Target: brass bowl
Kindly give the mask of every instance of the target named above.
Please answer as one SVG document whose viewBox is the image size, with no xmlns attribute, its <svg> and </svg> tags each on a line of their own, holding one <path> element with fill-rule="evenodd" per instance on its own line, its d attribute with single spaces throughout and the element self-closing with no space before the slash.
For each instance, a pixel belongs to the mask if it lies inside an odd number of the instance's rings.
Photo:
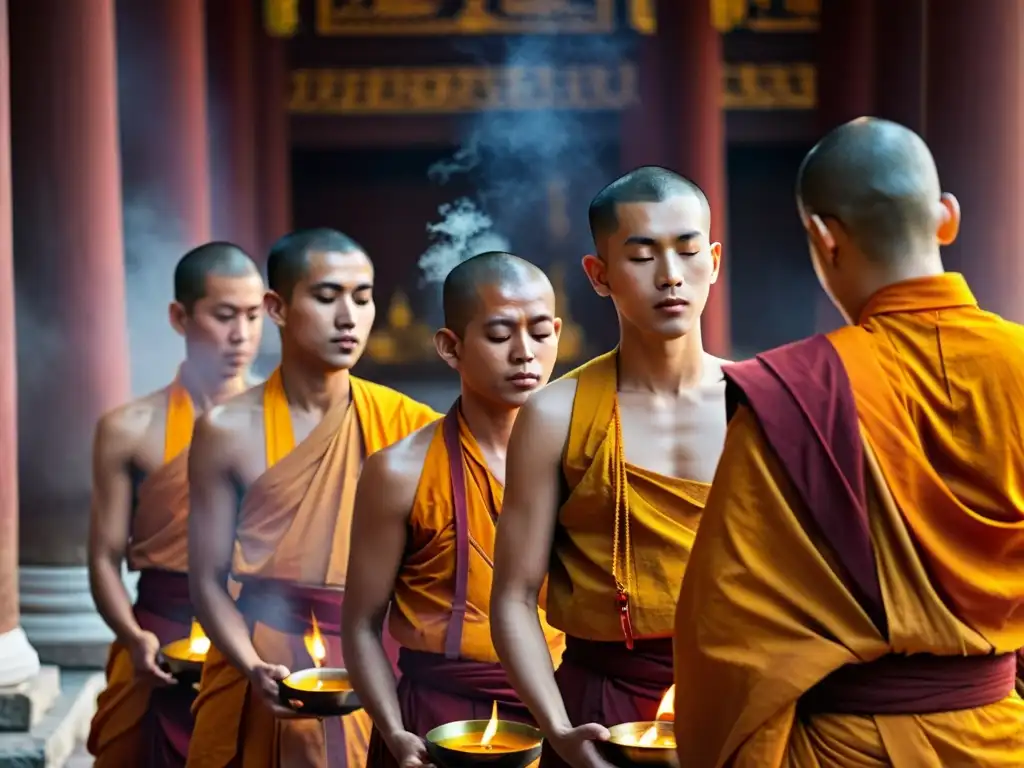
<svg viewBox="0 0 1024 768">
<path fill-rule="evenodd" d="M 622 723 L 609 728 L 610 740 L 597 743 L 606 760 L 619 768 L 633 768 L 637 766 L 664 766 L 668 768 L 678 768 L 679 764 L 674 735 L 674 722 L 670 721 Z M 653 725 L 656 729 L 658 743 L 671 738 L 671 746 L 664 745 L 652 746 L 637 746 L 638 739 Z"/>
<path fill-rule="evenodd" d="M 162 647 L 160 653 L 160 666 L 177 680 L 179 684 L 191 687 L 197 685 L 200 679 L 206 654 L 194 654 L 190 652 L 190 638 L 183 638 L 174 641 Z"/>
<path fill-rule="evenodd" d="M 279 697 L 282 705 L 302 714 L 319 717 L 332 716 L 343 716 L 363 708 L 352 687 L 347 670 L 339 668 L 310 668 L 294 672 L 279 683 Z M 318 682 L 325 685 L 330 684 L 336 689 L 328 690 L 318 690 L 314 687 Z"/>
<path fill-rule="evenodd" d="M 540 730 L 527 724 L 499 719 L 495 739 L 499 740 L 502 734 L 514 734 L 521 739 L 530 742 L 530 746 L 513 751 L 471 752 L 445 746 L 444 743 L 458 737 L 473 736 L 480 740 L 490 720 L 468 720 L 448 723 L 431 730 L 425 736 L 427 752 L 439 768 L 468 768 L 472 766 L 485 766 L 489 768 L 524 768 L 537 759 L 541 753 L 543 736 Z"/>
</svg>

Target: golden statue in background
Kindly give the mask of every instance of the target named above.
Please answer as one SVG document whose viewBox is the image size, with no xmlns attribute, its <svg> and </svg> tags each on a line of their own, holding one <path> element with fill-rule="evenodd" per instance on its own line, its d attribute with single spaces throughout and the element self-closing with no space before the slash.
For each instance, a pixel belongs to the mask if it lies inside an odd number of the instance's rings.
<svg viewBox="0 0 1024 768">
<path fill-rule="evenodd" d="M 387 312 L 386 326 L 371 333 L 367 343 L 367 353 L 374 362 L 387 365 L 404 364 L 433 360 L 436 356 L 433 344 L 433 333 L 429 327 L 415 318 L 407 294 L 398 288 L 392 296 Z"/>
<path fill-rule="evenodd" d="M 560 336 L 557 360 L 561 362 L 569 362 L 577 360 L 583 356 L 585 349 L 585 342 L 581 327 L 574 322 L 571 316 L 568 296 L 565 285 L 565 270 L 562 264 L 556 263 L 548 271 L 549 278 L 554 290 L 556 312 L 562 320 L 562 327 Z"/>
</svg>

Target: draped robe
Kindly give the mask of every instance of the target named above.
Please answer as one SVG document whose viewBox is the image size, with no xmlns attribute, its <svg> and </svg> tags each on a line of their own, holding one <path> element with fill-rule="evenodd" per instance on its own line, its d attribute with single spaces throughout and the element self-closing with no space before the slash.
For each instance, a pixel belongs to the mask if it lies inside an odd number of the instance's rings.
<svg viewBox="0 0 1024 768">
<path fill-rule="evenodd" d="M 296 446 L 279 368 L 269 379 L 264 390 L 264 426 L 268 469 L 244 495 L 238 519 L 231 576 L 242 585 L 238 604 L 251 629 L 254 648 L 264 661 L 286 665 L 293 671 L 314 665 L 302 642 L 316 617 L 326 648 L 323 666 L 344 667 L 340 644 L 340 615 L 350 542 L 349 536 L 356 484 L 363 457 L 379 450 L 440 417 L 436 412 L 391 389 L 351 377 L 351 402 L 329 410 L 305 440 Z M 204 666 L 200 693 L 194 708 L 196 720 L 188 764 L 200 768 L 313 768 L 342 766 L 356 768 L 365 764 L 371 722 L 363 710 L 342 718 L 276 719 L 244 677 L 217 649 L 212 647 Z"/>
<path fill-rule="evenodd" d="M 1024 329 L 979 309 L 962 276 L 950 274 L 893 284 L 874 295 L 856 326 L 784 347 L 726 370 L 734 416 L 682 588 L 676 626 L 676 732 L 682 766 L 812 767 L 1024 766 L 1024 703 L 1013 691 L 1015 653 L 1024 643 L 1024 423 L 1018 415 L 1024 392 Z"/>
<path fill-rule="evenodd" d="M 395 583 L 389 622 L 391 634 L 400 645 L 398 697 L 405 729 L 420 736 L 447 722 L 490 718 L 493 702 L 498 702 L 499 718 L 532 722 L 531 716 L 508 681 L 491 641 L 488 610 L 493 579 L 494 541 L 504 488 L 492 474 L 477 442 L 458 410 L 458 402 L 436 427 L 426 455 L 409 520 L 409 543 Z M 369 764 L 377 768 L 397 765 L 376 729 L 372 735 Z M 548 626 L 541 608 L 541 621 L 556 667 L 564 648 L 564 635 Z"/>
<path fill-rule="evenodd" d="M 187 525 L 188 503 L 187 457 L 195 413 L 188 392 L 176 379 L 168 389 L 163 465 L 148 475 L 139 486 L 131 523 L 127 555 L 129 569 L 140 572 L 134 616 L 142 629 L 154 633 L 163 645 L 188 636 L 193 613 L 189 599 L 187 577 Z M 129 649 L 118 640 L 111 644 L 106 670 L 107 686 L 99 696 L 87 743 L 97 768 L 184 766 L 192 723 L 190 708 L 195 694 L 187 685 L 155 689 L 136 677 Z"/>
<path fill-rule="evenodd" d="M 709 486 L 705 483 L 661 475 L 624 461 L 621 430 L 617 428 L 617 352 L 612 351 L 566 375 L 578 380 L 562 469 L 570 491 L 558 514 L 548 586 L 548 621 L 566 634 L 566 649 L 556 677 L 571 723 L 599 722 L 606 725 L 653 719 L 662 697 L 672 683 L 672 631 L 676 599 Z M 628 628 L 621 611 L 613 568 L 613 550 L 618 539 L 620 563 L 628 558 Z M 616 496 L 628 522 L 630 548 L 626 549 L 624 524 L 616 538 Z M 562 761 L 546 746 L 540 764 L 554 767 Z"/>
</svg>

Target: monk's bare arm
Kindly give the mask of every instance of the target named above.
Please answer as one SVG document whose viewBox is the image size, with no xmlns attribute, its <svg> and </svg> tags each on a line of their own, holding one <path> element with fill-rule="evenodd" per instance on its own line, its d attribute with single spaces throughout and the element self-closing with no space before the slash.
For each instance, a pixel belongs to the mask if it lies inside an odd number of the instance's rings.
<svg viewBox="0 0 1024 768">
<path fill-rule="evenodd" d="M 234 458 L 237 452 L 237 436 L 224 424 L 218 423 L 218 417 L 223 418 L 224 405 L 212 410 L 197 421 L 189 456 L 190 511 L 189 516 L 189 573 L 190 593 L 200 622 L 216 647 L 238 668 L 247 673 L 261 662 L 252 644 L 247 626 L 227 589 L 235 538 L 235 530 L 239 501 L 239 493 L 234 470 Z"/>
<path fill-rule="evenodd" d="M 358 486 L 351 532 L 352 545 L 349 558 L 342 626 L 343 650 L 356 692 L 394 755 L 402 752 L 394 738 L 405 732 L 396 692 L 395 679 L 381 640 L 384 622 L 407 541 L 407 526 L 426 450 L 420 448 L 424 435 L 429 439 L 434 428 L 428 426 L 423 434 L 417 432 L 394 446 L 371 456 L 365 463 Z M 412 454 L 418 454 L 418 465 Z"/>
<path fill-rule="evenodd" d="M 561 457 L 568 434 L 576 380 L 564 380 L 554 383 L 531 397 L 519 412 L 507 452 L 505 495 L 496 537 L 494 578 L 490 608 L 492 638 L 498 654 L 517 692 L 545 733 L 551 738 L 572 728 L 554 678 L 553 666 L 538 615 L 538 597 L 547 574 L 562 489 Z"/>
<path fill-rule="evenodd" d="M 122 580 L 122 567 L 129 544 L 133 497 L 131 462 L 133 448 L 145 426 L 134 424 L 130 414 L 121 408 L 104 416 L 97 425 L 93 450 L 93 491 L 91 504 L 88 561 L 91 592 L 98 611 L 123 644 L 131 646 L 139 642 L 142 630 L 134 616 L 131 599 Z"/>
</svg>

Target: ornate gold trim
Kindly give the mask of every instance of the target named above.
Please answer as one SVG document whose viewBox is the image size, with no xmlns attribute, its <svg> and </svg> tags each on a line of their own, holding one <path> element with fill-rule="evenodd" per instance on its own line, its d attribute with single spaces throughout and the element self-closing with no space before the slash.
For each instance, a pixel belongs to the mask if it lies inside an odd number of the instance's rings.
<svg viewBox="0 0 1024 768">
<path fill-rule="evenodd" d="M 273 37 L 293 37 L 297 31 L 299 26 L 299 15 L 298 0 L 264 0 L 263 9 L 264 26 L 267 34 Z"/>
</svg>

